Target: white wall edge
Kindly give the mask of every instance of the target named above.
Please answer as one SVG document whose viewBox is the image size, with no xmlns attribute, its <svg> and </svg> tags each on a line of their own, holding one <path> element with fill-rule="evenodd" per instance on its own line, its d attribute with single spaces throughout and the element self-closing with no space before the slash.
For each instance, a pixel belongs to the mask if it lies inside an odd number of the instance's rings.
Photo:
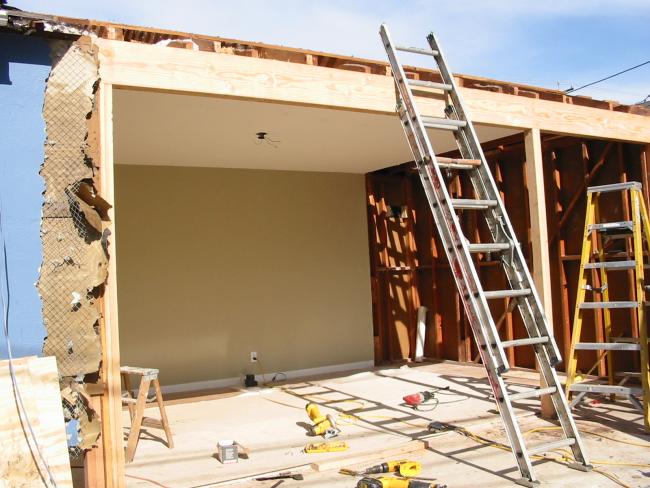
<svg viewBox="0 0 650 488">
<path fill-rule="evenodd" d="M 206 390 L 229 387 L 243 387 L 243 376 L 219 379 L 177 384 L 161 386 L 162 394 L 175 393 L 183 393 L 201 390 Z M 287 380 L 339 372 L 351 372 L 359 370 L 371 370 L 374 366 L 374 360 L 363 361 L 333 365 L 282 372 L 281 373 L 286 374 Z M 263 373 L 268 381 L 281 372 L 269 372 L 271 373 Z M 256 379 L 261 382 L 263 375 L 257 374 Z"/>
</svg>

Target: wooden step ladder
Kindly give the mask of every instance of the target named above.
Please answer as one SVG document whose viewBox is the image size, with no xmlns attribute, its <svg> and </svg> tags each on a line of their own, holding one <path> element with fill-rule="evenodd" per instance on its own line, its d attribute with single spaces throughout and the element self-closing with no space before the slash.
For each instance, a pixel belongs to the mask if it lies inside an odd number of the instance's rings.
<svg viewBox="0 0 650 488">
<path fill-rule="evenodd" d="M 128 437 L 126 451 L 126 462 L 130 464 L 133 460 L 138 443 L 142 426 L 164 430 L 168 448 L 174 448 L 172 434 L 166 414 L 162 395 L 158 378 L 159 370 L 151 368 L 142 368 L 126 366 L 121 366 L 120 373 L 127 393 L 122 398 L 122 404 L 128 406 L 131 422 L 131 426 Z M 160 414 L 160 419 L 145 417 L 144 412 L 146 403 L 157 402 Z M 137 395 L 132 391 L 130 375 L 140 376 L 140 380 Z M 149 391 L 152 386 L 154 390 L 154 397 L 148 398 Z"/>
<path fill-rule="evenodd" d="M 641 184 L 636 182 L 588 187 L 587 192 L 587 202 L 583 244 L 570 352 L 567 367 L 566 393 L 569 398 L 573 395 L 572 407 L 576 405 L 589 393 L 608 394 L 613 399 L 618 395 L 627 397 L 634 406 L 643 413 L 645 430 L 650 431 L 649 391 L 650 377 L 647 324 L 645 308 L 649 303 L 645 300 L 647 289 L 645 283 L 644 246 L 650 257 L 650 224 L 642 193 Z M 632 221 L 602 222 L 599 205 L 602 193 L 621 192 L 630 205 Z M 631 300 L 610 300 L 609 273 L 625 270 L 633 272 L 635 286 Z M 601 314 L 604 330 L 604 342 L 581 342 L 584 313 Z M 611 309 L 632 309 L 635 320 L 632 329 L 627 333 L 627 337 L 613 337 Z M 630 238 L 633 260 L 610 260 L 602 244 L 613 239 L 626 239 L 628 248 Z M 615 351 L 628 354 L 639 352 L 639 372 L 624 372 L 619 374 L 615 371 L 613 355 Z M 586 350 L 599 353 L 593 367 L 579 379 L 577 371 L 578 352 Z M 586 379 L 603 360 L 606 360 L 607 382 Z M 589 284 L 588 273 L 600 280 L 599 284 Z M 640 379 L 640 386 L 629 386 L 629 380 Z M 586 292 L 592 292 L 592 301 L 586 301 Z"/>
</svg>

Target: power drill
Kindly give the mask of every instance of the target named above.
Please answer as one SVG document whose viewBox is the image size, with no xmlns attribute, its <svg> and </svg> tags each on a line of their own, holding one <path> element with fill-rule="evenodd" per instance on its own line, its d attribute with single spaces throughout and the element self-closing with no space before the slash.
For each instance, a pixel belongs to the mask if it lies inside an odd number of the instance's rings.
<svg viewBox="0 0 650 488">
<path fill-rule="evenodd" d="M 386 477 L 375 478 L 367 477 L 363 477 L 357 484 L 357 488 L 446 488 L 446 485 L 410 479 Z"/>
<path fill-rule="evenodd" d="M 403 460 L 397 461 L 389 461 L 368 468 L 359 472 L 357 472 L 346 470 L 340 470 L 345 474 L 362 475 L 388 473 L 398 473 L 404 477 L 413 477 L 418 475 L 421 471 L 421 465 L 419 462 Z"/>
</svg>

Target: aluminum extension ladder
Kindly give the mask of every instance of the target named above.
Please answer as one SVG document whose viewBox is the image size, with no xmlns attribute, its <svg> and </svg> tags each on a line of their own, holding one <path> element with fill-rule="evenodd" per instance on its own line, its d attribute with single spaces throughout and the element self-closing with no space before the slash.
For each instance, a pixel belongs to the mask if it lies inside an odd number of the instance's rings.
<svg viewBox="0 0 650 488">
<path fill-rule="evenodd" d="M 554 366 L 562 360 L 557 345 L 548 329 L 548 324 L 518 242 L 498 192 L 471 122 L 464 108 L 458 88 L 433 33 L 428 35 L 429 49 L 394 46 L 386 25 L 382 23 L 380 35 L 387 53 L 398 94 L 397 111 L 415 160 L 427 198 L 476 342 L 521 476 L 517 483 L 526 486 L 535 486 L 538 482 L 533 471 L 531 458 L 535 455 L 570 446 L 576 461 L 570 466 L 585 471 L 591 468 Z M 525 444 L 512 403 L 550 394 L 564 434 L 563 439 L 529 447 Z M 547 386 L 516 393 L 509 392 L 502 375 L 510 368 L 504 348 L 520 346 L 533 346 L 541 374 Z M 529 337 L 507 341 L 501 341 L 488 305 L 488 299 L 514 298 Z M 475 253 L 498 255 L 510 286 L 508 290 L 484 291 L 471 256 Z M 407 79 L 402 65 L 398 62 L 396 50 L 430 56 L 436 61 L 443 83 Z M 484 217 L 492 237 L 493 243 L 470 243 L 463 234 L 457 214 L 457 210 L 476 210 Z M 443 93 L 445 101 L 444 117 L 435 117 L 419 115 L 412 87 Z M 476 199 L 451 199 L 442 173 L 442 169 L 468 172 Z M 425 129 L 452 131 L 461 154 L 461 159 L 436 157 Z"/>
<path fill-rule="evenodd" d="M 576 405 L 589 393 L 599 393 L 626 396 L 635 407 L 643 413 L 645 430 L 650 431 L 650 378 L 647 324 L 644 310 L 648 303 L 645 299 L 646 291 L 644 272 L 644 241 L 650 257 L 650 222 L 643 198 L 641 184 L 636 181 L 616 184 L 589 187 L 587 191 L 587 202 L 583 244 L 570 352 L 567 369 L 566 393 L 569 398 L 575 393 L 572 406 Z M 626 202 L 631 204 L 631 220 L 602 223 L 599 210 L 600 195 L 609 192 L 621 192 Z M 589 376 L 605 356 L 608 380 L 607 384 L 577 378 L 577 351 L 589 350 L 599 352 L 595 365 L 584 376 Z M 631 300 L 611 300 L 608 273 L 620 270 L 634 270 L 635 289 Z M 604 329 L 604 342 L 580 342 L 584 310 L 592 310 L 597 314 L 601 313 Z M 636 331 L 630 331 L 627 337 L 613 337 L 612 331 L 611 309 L 628 309 L 635 310 Z M 640 352 L 640 371 L 616 374 L 614 367 L 613 351 Z M 608 241 L 619 239 L 632 240 L 633 261 L 627 256 L 627 260 L 607 260 L 612 254 L 604 251 L 603 240 Z M 600 283 L 589 285 L 587 277 L 588 272 L 598 273 Z M 640 387 L 625 385 L 632 377 L 640 377 Z M 587 290 L 592 292 L 593 301 L 585 300 Z M 641 396 L 642 400 L 638 400 L 635 396 Z M 592 257 L 598 258 L 592 263 Z"/>
</svg>

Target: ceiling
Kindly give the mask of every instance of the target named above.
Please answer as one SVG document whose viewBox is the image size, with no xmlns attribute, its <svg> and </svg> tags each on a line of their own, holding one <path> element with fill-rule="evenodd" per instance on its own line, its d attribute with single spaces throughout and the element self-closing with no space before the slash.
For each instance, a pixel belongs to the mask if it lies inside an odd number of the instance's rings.
<svg viewBox="0 0 650 488">
<path fill-rule="evenodd" d="M 115 89 L 113 97 L 114 111 L 114 156 L 116 164 L 189 166 L 359 173 L 363 173 L 413 160 L 397 116 L 213 97 L 160 92 Z M 430 135 L 435 152 L 445 152 L 456 148 L 451 134 L 440 131 L 431 131 Z M 516 130 L 476 125 L 480 140 L 485 141 L 513 134 Z M 255 135 L 259 132 L 267 132 L 266 140 L 261 140 Z"/>
</svg>

